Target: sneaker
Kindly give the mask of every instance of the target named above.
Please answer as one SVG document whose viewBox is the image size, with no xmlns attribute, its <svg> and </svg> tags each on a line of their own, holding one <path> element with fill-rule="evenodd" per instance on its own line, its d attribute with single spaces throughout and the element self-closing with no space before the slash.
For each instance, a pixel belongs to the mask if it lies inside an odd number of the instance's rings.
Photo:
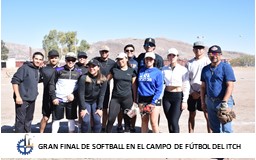
<svg viewBox="0 0 256 160">
<path fill-rule="evenodd" d="M 123 127 L 121 126 L 117 126 L 117 133 L 123 133 Z"/>
<path fill-rule="evenodd" d="M 101 133 L 105 133 L 106 132 L 105 128 L 102 128 L 101 131 Z"/>
<path fill-rule="evenodd" d="M 131 128 L 130 131 L 130 133 L 136 133 L 136 129 L 135 128 Z"/>
<path fill-rule="evenodd" d="M 130 129 L 126 129 L 125 128 L 124 133 L 130 133 Z"/>
<path fill-rule="evenodd" d="M 124 133 L 130 133 L 130 127 L 125 127 Z"/>
</svg>

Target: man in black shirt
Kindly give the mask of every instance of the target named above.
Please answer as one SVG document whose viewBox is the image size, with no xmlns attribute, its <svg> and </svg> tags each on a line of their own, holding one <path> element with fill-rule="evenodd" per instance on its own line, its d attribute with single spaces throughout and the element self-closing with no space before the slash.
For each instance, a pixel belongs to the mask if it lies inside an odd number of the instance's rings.
<svg viewBox="0 0 256 160">
<path fill-rule="evenodd" d="M 86 52 L 78 52 L 78 57 L 77 55 L 78 61 L 75 65 L 75 67 L 81 69 L 82 73 L 82 75 L 86 74 L 88 72 L 88 68 L 86 67 L 87 63 L 87 57 L 88 57 Z"/>
<path fill-rule="evenodd" d="M 18 133 L 30 133 L 31 131 L 31 125 L 33 118 L 35 106 L 35 102 L 38 95 L 38 83 L 40 78 L 39 75 L 39 69 L 42 65 L 43 63 L 44 55 L 40 52 L 35 52 L 32 57 L 32 62 L 25 62 L 17 71 L 12 78 L 11 83 L 12 83 L 13 91 L 13 96 L 15 104 L 15 111 L 16 115 L 15 120 L 15 132 Z"/>
<path fill-rule="evenodd" d="M 143 46 L 146 52 L 142 53 L 137 57 L 138 67 L 138 73 L 140 69 L 145 65 L 144 61 L 145 53 L 148 52 L 154 52 L 154 51 L 156 47 L 155 43 L 155 39 L 151 38 L 146 38 L 144 42 L 144 45 Z M 164 63 L 163 58 L 159 55 L 155 53 L 156 58 L 155 61 L 154 66 L 161 70 L 164 65 Z"/>
<path fill-rule="evenodd" d="M 107 76 L 112 68 L 116 65 L 116 62 L 113 60 L 109 58 L 109 50 L 110 50 L 108 46 L 104 45 L 100 47 L 99 52 L 100 53 L 100 57 L 94 57 L 99 61 L 100 65 L 100 69 L 101 73 L 105 76 Z M 105 94 L 103 105 L 103 109 L 102 124 L 102 132 L 105 132 L 106 124 L 108 116 L 108 109 L 110 94 L 110 84 L 108 81 L 107 88 Z"/>
<path fill-rule="evenodd" d="M 42 112 L 43 116 L 41 120 L 40 127 L 40 133 L 44 133 L 44 131 L 50 116 L 52 112 L 52 106 L 53 106 L 51 98 L 50 100 L 49 89 L 49 83 L 51 78 L 55 72 L 55 67 L 57 67 L 59 60 L 59 55 L 58 51 L 54 50 L 52 50 L 48 52 L 48 58 L 49 64 L 48 64 L 40 70 L 41 77 L 40 81 L 42 81 L 44 86 L 43 97 L 42 108 Z"/>
</svg>

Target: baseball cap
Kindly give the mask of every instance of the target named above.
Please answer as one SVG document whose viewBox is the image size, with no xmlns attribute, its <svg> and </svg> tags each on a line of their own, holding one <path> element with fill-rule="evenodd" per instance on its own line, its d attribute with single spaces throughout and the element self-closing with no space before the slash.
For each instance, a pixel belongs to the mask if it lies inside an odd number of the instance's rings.
<svg viewBox="0 0 256 160">
<path fill-rule="evenodd" d="M 193 48 L 198 47 L 205 47 L 204 43 L 201 41 L 196 41 L 198 42 L 194 42 L 193 47 Z"/>
<path fill-rule="evenodd" d="M 148 44 L 153 44 L 155 47 L 155 40 L 152 38 L 146 38 L 144 42 L 144 46 Z"/>
<path fill-rule="evenodd" d="M 214 45 L 210 47 L 208 51 L 208 53 L 222 53 L 221 49 L 218 45 Z"/>
<path fill-rule="evenodd" d="M 60 56 L 59 55 L 58 51 L 53 49 L 54 50 L 50 50 L 48 53 L 48 57 L 56 56 Z"/>
<path fill-rule="evenodd" d="M 153 52 L 148 52 L 146 53 L 144 58 L 150 57 L 154 59 L 155 59 L 155 53 Z"/>
<path fill-rule="evenodd" d="M 121 58 L 119 59 L 127 58 L 127 54 L 122 52 L 120 52 L 120 54 L 119 52 L 116 58 L 116 59 Z"/>
<path fill-rule="evenodd" d="M 91 64 L 95 66 L 100 66 L 100 62 L 96 59 L 92 59 L 86 64 L 89 65 Z"/>
<path fill-rule="evenodd" d="M 178 55 L 178 50 L 175 48 L 171 48 L 169 49 L 168 50 L 168 55 L 171 54 Z"/>
<path fill-rule="evenodd" d="M 110 50 L 108 46 L 106 45 L 104 45 L 100 47 L 99 51 L 103 51 L 104 50 L 109 51 Z"/>
<path fill-rule="evenodd" d="M 78 52 L 78 57 L 83 56 L 85 56 L 87 58 L 88 57 L 86 52 Z"/>
<path fill-rule="evenodd" d="M 65 57 L 65 59 L 69 58 L 73 58 L 76 59 L 76 54 L 73 52 L 68 52 Z"/>
</svg>

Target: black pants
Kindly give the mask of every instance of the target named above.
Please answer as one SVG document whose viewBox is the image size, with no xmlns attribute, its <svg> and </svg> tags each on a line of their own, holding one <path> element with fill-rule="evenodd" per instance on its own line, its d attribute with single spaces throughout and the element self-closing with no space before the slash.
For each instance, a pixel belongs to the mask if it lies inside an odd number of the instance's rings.
<svg viewBox="0 0 256 160">
<path fill-rule="evenodd" d="M 163 100 L 163 106 L 164 112 L 168 122 L 169 133 L 178 133 L 180 132 L 179 127 L 179 120 L 182 112 L 181 107 L 182 98 L 183 94 L 182 92 L 169 92 L 165 91 L 164 93 Z"/>
<path fill-rule="evenodd" d="M 35 106 L 35 101 L 23 101 L 23 104 L 19 105 L 20 104 L 15 104 L 16 110 L 15 128 L 15 132 L 18 133 L 27 133 L 31 132 L 31 125 L 33 118 Z"/>
<path fill-rule="evenodd" d="M 112 131 L 113 125 L 117 116 L 120 111 L 121 107 L 124 112 L 127 109 L 131 109 L 131 108 L 133 104 L 133 100 L 132 95 L 129 95 L 125 97 L 112 97 L 110 102 L 109 109 L 109 115 L 108 119 L 107 128 L 106 132 L 109 133 L 113 132 Z M 127 114 L 123 114 L 125 123 L 125 130 L 129 130 L 130 128 L 130 121 L 131 119 Z"/>
</svg>

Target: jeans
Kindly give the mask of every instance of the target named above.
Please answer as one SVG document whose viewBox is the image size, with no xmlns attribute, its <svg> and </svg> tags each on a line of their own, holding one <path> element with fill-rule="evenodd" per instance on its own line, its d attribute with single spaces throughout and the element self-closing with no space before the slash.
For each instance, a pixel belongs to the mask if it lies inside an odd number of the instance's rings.
<svg viewBox="0 0 256 160">
<path fill-rule="evenodd" d="M 87 114 L 83 117 L 81 127 L 81 132 L 84 133 L 88 133 L 89 129 L 89 128 L 91 125 L 91 118 L 93 121 L 93 128 L 92 128 L 94 133 L 100 133 L 101 131 L 102 126 L 101 125 L 101 117 L 97 114 L 95 114 L 95 113 L 97 109 L 97 104 L 96 102 L 92 104 L 85 102 L 86 108 L 89 114 Z"/>
<path fill-rule="evenodd" d="M 218 107 L 220 104 L 222 100 L 223 99 L 214 98 L 216 99 L 208 98 L 206 95 L 206 102 L 208 115 L 210 126 L 211 129 L 213 133 L 232 133 L 233 131 L 232 126 L 232 122 L 229 122 L 225 124 L 222 124 L 219 120 L 217 116 Z M 228 106 L 231 110 L 233 108 L 234 102 L 233 97 L 231 96 L 228 101 Z"/>
<path fill-rule="evenodd" d="M 29 101 L 31 102 L 25 101 L 23 101 L 23 104 L 19 105 L 20 104 L 15 104 L 16 108 L 16 112 L 15 127 L 15 132 L 18 133 L 30 133 L 31 131 L 31 125 L 33 118 L 35 106 L 35 101 Z"/>
</svg>

